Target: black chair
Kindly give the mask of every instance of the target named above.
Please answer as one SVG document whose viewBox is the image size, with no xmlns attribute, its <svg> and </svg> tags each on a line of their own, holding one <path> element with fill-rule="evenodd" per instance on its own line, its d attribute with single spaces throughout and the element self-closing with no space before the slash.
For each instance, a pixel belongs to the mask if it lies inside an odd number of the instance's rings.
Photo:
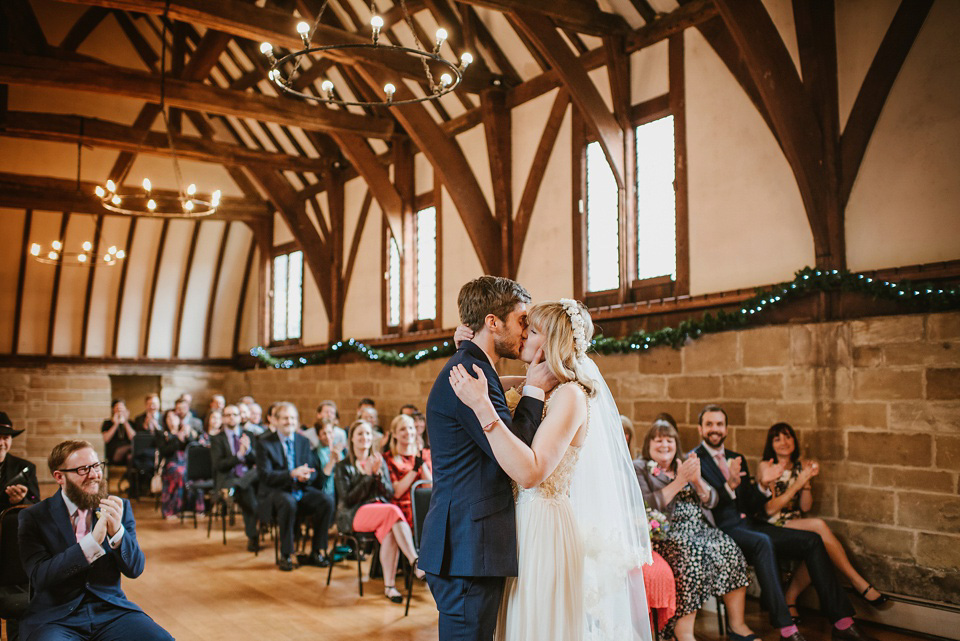
<svg viewBox="0 0 960 641">
<path fill-rule="evenodd" d="M 432 495 L 432 481 L 426 480 L 418 480 L 411 487 L 413 526 L 412 530 L 414 547 L 419 555 L 423 524 L 429 507 Z M 408 616 L 414 580 L 414 568 L 411 568 L 406 577 L 408 592 L 406 601 L 405 616 Z"/>
<path fill-rule="evenodd" d="M 25 572 L 20 558 L 18 540 L 19 512 L 28 506 L 18 505 L 4 510 L 0 516 L 0 622 L 7 621 L 7 639 L 18 639 L 16 632 L 18 626 L 10 625 L 20 619 L 26 611 L 29 604 L 30 594 L 29 579 Z"/>
<path fill-rule="evenodd" d="M 197 528 L 196 498 L 198 493 L 203 496 L 205 504 L 210 501 L 214 487 L 212 458 L 210 448 L 197 444 L 187 445 L 184 478 L 184 497 L 183 506 L 180 513 L 181 526 L 186 512 L 192 512 L 193 516 L 194 528 Z M 192 503 L 189 509 L 187 506 Z"/>
<path fill-rule="evenodd" d="M 153 476 L 157 462 L 157 435 L 150 432 L 137 432 L 132 439 L 132 453 L 129 471 L 132 492 L 138 500 L 142 494 L 142 483 L 146 480 L 149 489 L 149 480 Z"/>
<path fill-rule="evenodd" d="M 371 563 L 371 572 L 374 561 L 376 561 L 379 548 L 379 544 L 373 532 L 338 532 L 337 536 L 331 549 L 335 549 L 340 540 L 345 540 L 350 543 L 355 552 L 357 562 L 358 582 L 358 586 L 359 596 L 363 597 L 362 574 L 362 562 L 364 559 L 364 555 L 362 551 L 366 546 L 372 544 Z M 329 586 L 331 580 L 333 567 L 336 563 L 335 559 L 335 555 L 332 553 L 327 556 L 330 561 L 326 585 Z M 348 560 L 344 558 L 344 563 Z"/>
</svg>

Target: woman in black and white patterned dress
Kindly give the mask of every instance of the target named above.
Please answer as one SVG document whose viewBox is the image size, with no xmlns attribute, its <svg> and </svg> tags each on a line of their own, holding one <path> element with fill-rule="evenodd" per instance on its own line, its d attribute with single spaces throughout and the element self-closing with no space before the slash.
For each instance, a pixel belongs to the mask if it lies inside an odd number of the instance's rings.
<svg viewBox="0 0 960 641">
<path fill-rule="evenodd" d="M 749 583 L 744 555 L 732 539 L 715 527 L 708 509 L 717 504 L 717 492 L 700 478 L 700 465 L 696 456 L 684 457 L 680 452 L 679 434 L 667 421 L 657 420 L 644 439 L 640 457 L 634 464 L 646 505 L 663 512 L 669 518 L 669 529 L 664 539 L 654 542 L 654 548 L 670 565 L 676 580 L 677 610 L 662 632 L 663 639 L 675 634 L 679 641 L 694 641 L 693 630 L 696 613 L 709 598 L 722 594 L 727 606 L 731 640 L 758 639 L 743 621 L 746 587 Z"/>
</svg>

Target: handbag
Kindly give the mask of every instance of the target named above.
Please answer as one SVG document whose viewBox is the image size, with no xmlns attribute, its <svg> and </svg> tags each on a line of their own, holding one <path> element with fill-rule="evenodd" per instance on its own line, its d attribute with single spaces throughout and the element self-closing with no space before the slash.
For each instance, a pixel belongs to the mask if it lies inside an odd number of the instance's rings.
<svg viewBox="0 0 960 641">
<path fill-rule="evenodd" d="M 162 471 L 159 464 L 159 456 L 158 453 L 155 457 L 154 468 L 155 472 L 150 481 L 150 494 L 158 494 L 162 493 L 163 486 L 162 477 Z"/>
</svg>

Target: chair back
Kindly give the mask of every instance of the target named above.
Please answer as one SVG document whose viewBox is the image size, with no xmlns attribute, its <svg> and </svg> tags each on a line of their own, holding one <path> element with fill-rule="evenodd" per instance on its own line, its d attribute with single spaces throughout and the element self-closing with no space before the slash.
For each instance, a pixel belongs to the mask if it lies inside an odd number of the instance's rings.
<svg viewBox="0 0 960 641">
<path fill-rule="evenodd" d="M 21 561 L 18 540 L 19 516 L 21 510 L 28 506 L 18 505 L 7 508 L 0 515 L 0 587 L 28 586 L 29 578 L 25 572 Z"/>
<path fill-rule="evenodd" d="M 137 432 L 132 439 L 132 453 L 134 459 L 141 458 L 145 459 L 149 458 L 152 460 L 157 450 L 157 438 L 156 434 L 148 432 Z"/>
<path fill-rule="evenodd" d="M 186 449 L 186 462 L 184 480 L 185 482 L 208 481 L 213 479 L 213 471 L 212 456 L 210 448 L 197 444 L 190 444 Z"/>
<path fill-rule="evenodd" d="M 411 490 L 413 525 L 413 536 L 415 548 L 419 551 L 423 525 L 427 512 L 429 508 L 432 494 L 432 481 L 426 480 L 419 480 L 412 485 Z"/>
</svg>

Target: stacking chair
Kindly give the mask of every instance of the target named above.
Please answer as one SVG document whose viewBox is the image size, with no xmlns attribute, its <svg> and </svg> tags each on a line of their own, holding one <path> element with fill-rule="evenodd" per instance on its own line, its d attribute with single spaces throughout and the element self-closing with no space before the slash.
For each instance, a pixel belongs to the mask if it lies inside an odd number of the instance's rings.
<svg viewBox="0 0 960 641">
<path fill-rule="evenodd" d="M 184 502 L 180 514 L 180 521 L 182 526 L 186 512 L 192 512 L 193 516 L 194 528 L 197 529 L 196 494 L 199 493 L 203 496 L 205 504 L 212 500 L 211 496 L 214 488 L 212 458 L 210 448 L 197 444 L 190 444 L 186 449 L 186 460 L 184 478 Z M 188 509 L 188 498 L 192 504 Z"/>
<path fill-rule="evenodd" d="M 413 525 L 412 533 L 415 550 L 419 554 L 423 525 L 430 503 L 432 495 L 432 481 L 424 480 L 418 480 L 411 487 Z M 408 591 L 404 616 L 408 616 L 414 581 L 414 568 L 411 568 L 406 577 Z"/>
<path fill-rule="evenodd" d="M 17 505 L 4 510 L 0 516 L 0 623 L 6 621 L 8 639 L 16 638 L 11 632 L 11 623 L 19 620 L 27 610 L 30 598 L 29 579 L 23 568 L 19 552 L 18 537 L 19 513 L 26 505 Z"/>
<path fill-rule="evenodd" d="M 378 558 L 379 544 L 373 532 L 338 532 L 337 537 L 338 541 L 335 541 L 334 548 L 339 540 L 345 540 L 351 544 L 355 551 L 357 560 L 358 582 L 358 590 L 361 597 L 363 596 L 362 575 L 362 562 L 364 558 L 362 551 L 366 546 L 372 543 L 371 568 Z M 334 560 L 334 555 L 332 553 L 327 556 L 330 561 L 326 583 L 328 587 L 331 580 L 333 567 L 336 563 Z"/>
<path fill-rule="evenodd" d="M 137 500 L 142 494 L 142 482 L 145 476 L 148 480 L 154 473 L 157 457 L 157 438 L 155 434 L 148 432 L 137 432 L 132 439 L 132 454 L 130 466 L 128 473 L 131 477 L 131 486 Z"/>
</svg>

